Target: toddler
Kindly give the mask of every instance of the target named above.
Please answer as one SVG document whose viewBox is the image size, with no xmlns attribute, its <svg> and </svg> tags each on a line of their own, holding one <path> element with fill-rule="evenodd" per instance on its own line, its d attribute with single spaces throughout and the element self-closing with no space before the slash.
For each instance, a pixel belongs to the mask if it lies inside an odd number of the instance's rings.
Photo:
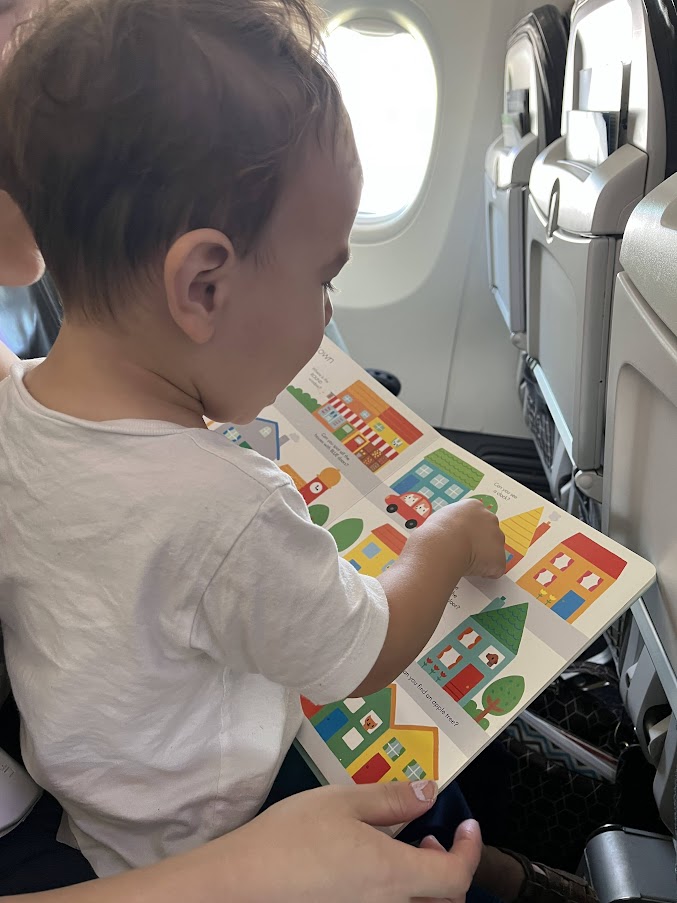
<svg viewBox="0 0 677 903">
<path fill-rule="evenodd" d="M 344 265 L 361 189 L 361 166 L 337 86 L 322 60 L 315 12 L 307 0 L 56 0 L 18 47 L 0 83 L 0 184 L 22 209 L 63 298 L 65 320 L 53 350 L 43 362 L 20 363 L 0 386 L 0 609 L 8 668 L 22 720 L 22 752 L 31 775 L 63 804 L 75 839 L 100 876 L 151 863 L 233 829 L 256 815 L 301 723 L 300 693 L 321 705 L 346 696 L 371 694 L 389 683 L 414 659 L 434 630 L 455 585 L 464 574 L 499 577 L 506 566 L 499 522 L 478 502 L 461 502 L 438 512 L 413 533 L 400 559 L 378 580 L 361 576 L 339 556 L 330 533 L 311 523 L 305 504 L 289 479 L 272 463 L 206 429 L 203 418 L 248 423 L 283 390 L 316 351 L 331 313 L 330 283 Z"/>
</svg>

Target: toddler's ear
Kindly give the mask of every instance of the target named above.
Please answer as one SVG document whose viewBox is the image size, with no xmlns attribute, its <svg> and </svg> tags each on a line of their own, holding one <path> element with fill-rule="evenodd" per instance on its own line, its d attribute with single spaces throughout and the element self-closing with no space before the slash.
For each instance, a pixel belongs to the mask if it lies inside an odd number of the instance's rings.
<svg viewBox="0 0 677 903">
<path fill-rule="evenodd" d="M 237 260 L 231 241 L 221 233 L 212 229 L 201 229 L 184 234 L 174 242 L 165 259 L 164 272 L 165 289 L 170 314 L 181 330 L 193 341 L 199 344 L 207 343 L 212 337 L 218 319 L 228 300 L 231 274 Z"/>
<path fill-rule="evenodd" d="M 11 287 L 30 285 L 38 281 L 44 273 L 45 269 L 44 261 L 36 244 L 32 231 L 18 206 L 7 192 L 0 190 L 0 285 Z"/>
</svg>

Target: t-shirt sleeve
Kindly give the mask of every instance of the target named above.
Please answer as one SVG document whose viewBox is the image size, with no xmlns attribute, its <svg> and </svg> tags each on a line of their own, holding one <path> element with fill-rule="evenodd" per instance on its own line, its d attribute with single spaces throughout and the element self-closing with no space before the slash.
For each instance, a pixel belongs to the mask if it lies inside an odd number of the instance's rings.
<svg viewBox="0 0 677 903">
<path fill-rule="evenodd" d="M 194 619 L 191 644 L 217 658 L 234 671 L 259 674 L 283 686 L 299 691 L 317 704 L 325 704 L 349 696 L 369 674 L 383 647 L 388 625 L 388 605 L 384 590 L 376 579 L 360 575 L 349 563 L 339 557 L 334 539 L 327 531 L 311 522 L 304 501 L 291 485 L 280 488 L 268 496 L 224 559 L 204 593 Z"/>
</svg>

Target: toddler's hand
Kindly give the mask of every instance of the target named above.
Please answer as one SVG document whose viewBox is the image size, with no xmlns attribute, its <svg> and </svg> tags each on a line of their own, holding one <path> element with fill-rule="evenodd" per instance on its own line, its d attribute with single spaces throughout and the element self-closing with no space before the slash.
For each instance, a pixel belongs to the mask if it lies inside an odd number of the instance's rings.
<svg viewBox="0 0 677 903">
<path fill-rule="evenodd" d="M 467 559 L 466 576 L 498 578 L 504 575 L 506 569 L 505 548 L 505 538 L 496 516 L 487 509 L 480 500 L 468 499 L 449 505 L 439 510 L 434 516 L 438 527 L 442 526 L 449 534 L 450 541 L 465 545 Z"/>
</svg>

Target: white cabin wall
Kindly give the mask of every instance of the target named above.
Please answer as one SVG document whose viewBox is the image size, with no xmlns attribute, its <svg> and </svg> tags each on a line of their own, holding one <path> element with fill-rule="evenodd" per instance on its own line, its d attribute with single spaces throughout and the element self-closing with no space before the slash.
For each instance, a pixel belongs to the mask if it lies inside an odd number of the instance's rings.
<svg viewBox="0 0 677 903">
<path fill-rule="evenodd" d="M 358 235 L 353 244 L 353 260 L 337 281 L 340 292 L 335 299 L 336 319 L 352 353 L 361 364 L 392 370 L 403 380 L 403 400 L 434 425 L 463 430 L 518 436 L 526 436 L 515 386 L 517 356 L 487 285 L 484 227 L 483 166 L 485 150 L 499 132 L 505 48 L 508 32 L 518 19 L 537 4 L 518 0 L 391 0 L 391 4 L 364 1 L 357 6 L 338 0 L 324 1 L 330 15 L 349 9 L 364 15 L 376 15 L 385 7 L 420 20 L 437 64 L 439 100 L 438 133 L 422 205 L 402 233 L 380 243 L 366 243 Z"/>
</svg>

